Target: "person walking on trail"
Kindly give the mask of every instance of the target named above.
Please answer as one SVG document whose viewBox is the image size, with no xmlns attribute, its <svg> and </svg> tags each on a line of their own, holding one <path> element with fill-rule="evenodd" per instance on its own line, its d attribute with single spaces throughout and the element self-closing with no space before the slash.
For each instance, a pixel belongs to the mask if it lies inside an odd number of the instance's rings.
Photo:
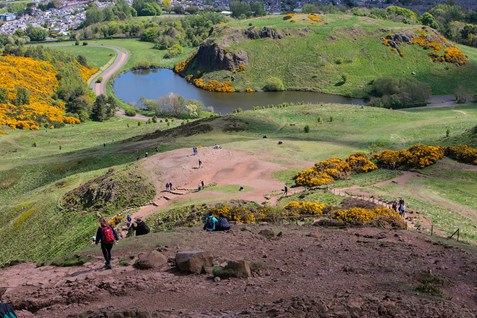
<svg viewBox="0 0 477 318">
<path fill-rule="evenodd" d="M 166 183 L 166 191 L 170 190 L 169 189 L 169 183 Z"/>
<path fill-rule="evenodd" d="M 205 186 L 205 184 L 203 180 L 199 183 L 201 184 L 201 189 L 204 190 Z"/>
<path fill-rule="evenodd" d="M 201 168 L 202 164 L 202 162 L 199 158 L 198 163 L 198 167 Z"/>
<path fill-rule="evenodd" d="M 288 192 L 288 188 L 287 185 L 285 185 L 283 191 L 284 191 L 284 195 L 287 196 Z"/>
<path fill-rule="evenodd" d="M 111 269 L 111 252 L 113 245 L 115 241 L 119 241 L 118 235 L 112 226 L 108 223 L 104 217 L 99 218 L 99 226 L 96 234 L 96 238 L 95 242 L 96 246 L 101 241 L 101 249 L 105 260 L 105 264 L 102 269 Z"/>
<path fill-rule="evenodd" d="M 203 229 L 207 231 L 215 231 L 216 229 L 216 225 L 218 222 L 217 218 L 214 217 L 212 212 L 209 212 L 208 216 L 206 217 Z"/>
<path fill-rule="evenodd" d="M 136 221 L 133 225 L 133 229 L 135 230 L 136 236 L 139 236 L 148 234 L 150 231 L 149 227 L 147 225 L 142 219 L 141 217 L 137 217 L 136 220 Z"/>
</svg>

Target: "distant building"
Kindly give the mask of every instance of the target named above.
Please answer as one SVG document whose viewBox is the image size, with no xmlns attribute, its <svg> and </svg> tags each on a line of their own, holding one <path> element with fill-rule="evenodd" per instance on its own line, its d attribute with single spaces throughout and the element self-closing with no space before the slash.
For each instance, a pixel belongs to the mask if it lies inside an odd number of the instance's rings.
<svg viewBox="0 0 477 318">
<path fill-rule="evenodd" d="M 12 13 L 2 13 L 4 14 L 0 14 L 0 20 L 5 21 L 12 21 L 16 19 L 16 15 Z"/>
</svg>

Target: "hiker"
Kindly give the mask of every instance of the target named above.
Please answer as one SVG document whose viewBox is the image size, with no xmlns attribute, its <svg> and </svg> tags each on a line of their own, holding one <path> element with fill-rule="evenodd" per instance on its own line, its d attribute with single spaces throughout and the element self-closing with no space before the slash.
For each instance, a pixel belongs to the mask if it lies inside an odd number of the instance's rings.
<svg viewBox="0 0 477 318">
<path fill-rule="evenodd" d="M 197 190 L 199 192 L 201 189 L 201 185 L 199 182 Z"/>
<path fill-rule="evenodd" d="M 204 190 L 205 186 L 203 179 L 200 183 L 202 190 Z"/>
<path fill-rule="evenodd" d="M 127 215 L 126 221 L 127 219 L 127 224 L 126 224 L 128 228 L 130 227 L 132 223 L 132 219 L 130 215 Z"/>
<path fill-rule="evenodd" d="M 243 191 L 244 189 L 244 187 L 242 186 L 240 186 L 239 191 Z"/>
<path fill-rule="evenodd" d="M 102 217 L 98 220 L 100 225 L 97 230 L 95 244 L 97 245 L 101 240 L 101 248 L 105 260 L 105 264 L 102 269 L 111 269 L 111 250 L 115 241 L 119 241 L 119 237 L 113 227 L 108 223 L 104 217 Z"/>
<path fill-rule="evenodd" d="M 149 227 L 147 225 L 142 219 L 141 217 L 137 217 L 135 222 L 133 225 L 133 229 L 135 230 L 136 236 L 139 236 L 148 234 L 150 231 Z"/>
<path fill-rule="evenodd" d="M 394 200 L 391 206 L 391 207 L 394 212 L 398 212 L 398 204 L 396 200 Z"/>
<path fill-rule="evenodd" d="M 230 230 L 230 226 L 226 217 L 221 213 L 219 216 L 217 227 L 216 231 L 225 231 Z"/>
<path fill-rule="evenodd" d="M 0 317 L 13 318 L 17 318 L 17 317 L 12 306 L 8 303 L 1 303 L 0 301 Z"/>
<path fill-rule="evenodd" d="M 166 191 L 169 190 L 169 183 L 166 183 Z"/>
<path fill-rule="evenodd" d="M 173 187 L 172 182 L 169 182 L 169 190 L 172 191 L 173 189 Z"/>
<path fill-rule="evenodd" d="M 220 145 L 216 144 L 213 146 L 213 149 L 222 149 L 222 147 Z"/>
<path fill-rule="evenodd" d="M 148 152 L 146 150 L 145 154 L 145 158 L 149 157 L 148 156 Z"/>
<path fill-rule="evenodd" d="M 216 225 L 218 222 L 217 218 L 214 217 L 212 212 L 209 212 L 208 216 L 206 217 L 203 229 L 207 231 L 215 231 L 216 229 Z"/>
<path fill-rule="evenodd" d="M 402 218 L 404 218 L 405 213 L 406 209 L 406 207 L 404 203 L 401 205 L 399 205 L 398 211 Z"/>
<path fill-rule="evenodd" d="M 201 168 L 202 164 L 202 162 L 199 158 L 198 163 L 198 167 Z"/>
<path fill-rule="evenodd" d="M 287 185 L 285 185 L 283 191 L 284 191 L 284 195 L 287 196 L 288 192 L 288 188 Z"/>
<path fill-rule="evenodd" d="M 159 151 L 159 149 L 156 145 L 155 150 L 157 154 Z"/>
</svg>

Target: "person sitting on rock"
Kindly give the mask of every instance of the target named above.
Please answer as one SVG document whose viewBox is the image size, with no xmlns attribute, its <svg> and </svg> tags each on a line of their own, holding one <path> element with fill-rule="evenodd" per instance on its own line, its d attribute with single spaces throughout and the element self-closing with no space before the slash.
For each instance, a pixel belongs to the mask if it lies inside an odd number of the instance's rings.
<svg viewBox="0 0 477 318">
<path fill-rule="evenodd" d="M 228 222 L 227 218 L 221 213 L 219 216 L 217 227 L 216 231 L 225 231 L 230 230 L 230 225 Z"/>
<path fill-rule="evenodd" d="M 214 217 L 212 212 L 209 212 L 208 216 L 206 217 L 203 229 L 207 231 L 215 231 L 216 229 L 216 225 L 218 222 L 217 218 Z"/>
<path fill-rule="evenodd" d="M 150 230 L 146 223 L 139 217 L 138 218 L 137 216 L 136 221 L 133 225 L 133 229 L 135 230 L 136 236 L 139 236 L 148 234 L 150 231 Z"/>
</svg>

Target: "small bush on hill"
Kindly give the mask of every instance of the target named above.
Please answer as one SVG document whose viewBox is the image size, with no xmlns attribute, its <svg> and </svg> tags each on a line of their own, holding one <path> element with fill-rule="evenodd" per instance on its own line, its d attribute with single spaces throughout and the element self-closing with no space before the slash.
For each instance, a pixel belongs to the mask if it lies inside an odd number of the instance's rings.
<svg viewBox="0 0 477 318">
<path fill-rule="evenodd" d="M 370 95 L 370 106 L 389 108 L 402 108 L 427 105 L 427 101 L 431 94 L 431 89 L 429 84 L 420 82 L 413 79 L 403 79 L 387 77 L 383 77 L 375 80 L 372 84 Z"/>
<path fill-rule="evenodd" d="M 264 87 L 264 90 L 267 91 L 284 91 L 285 89 L 284 85 L 281 79 L 280 79 L 276 77 L 270 77 L 267 81 Z"/>
<path fill-rule="evenodd" d="M 125 115 L 127 116 L 134 117 L 136 115 L 136 111 L 133 109 L 126 109 L 125 111 Z"/>
</svg>

